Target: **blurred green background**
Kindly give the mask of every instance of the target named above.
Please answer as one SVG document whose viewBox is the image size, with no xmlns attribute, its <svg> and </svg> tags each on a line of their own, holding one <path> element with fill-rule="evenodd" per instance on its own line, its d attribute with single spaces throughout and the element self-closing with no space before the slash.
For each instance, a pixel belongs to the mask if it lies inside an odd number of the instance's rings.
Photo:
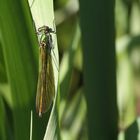
<svg viewBox="0 0 140 140">
<path fill-rule="evenodd" d="M 140 121 L 139 117 L 140 113 L 140 0 L 99 0 L 86 0 L 53 0 L 59 56 L 59 75 L 57 100 L 54 105 L 54 113 L 51 109 L 39 119 L 35 109 L 35 102 L 38 71 L 38 44 L 33 21 L 28 1 L 8 0 L 0 0 L 0 140 L 29 140 L 32 132 L 32 140 L 42 140 L 43 138 L 49 140 L 57 139 L 66 140 L 140 140 L 139 132 L 140 128 Z M 33 125 L 31 125 L 31 109 L 33 112 Z M 51 115 L 50 123 L 48 124 L 50 113 Z M 45 6 L 47 10 L 48 5 Z M 45 133 L 46 137 L 44 138 Z"/>
</svg>

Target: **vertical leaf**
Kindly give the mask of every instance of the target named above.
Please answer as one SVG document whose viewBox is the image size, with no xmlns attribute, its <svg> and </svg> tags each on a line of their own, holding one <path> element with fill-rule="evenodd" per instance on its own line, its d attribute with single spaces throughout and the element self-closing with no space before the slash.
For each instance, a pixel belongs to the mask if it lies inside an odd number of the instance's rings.
<svg viewBox="0 0 140 140">
<path fill-rule="evenodd" d="M 33 34 L 33 30 L 31 18 L 28 6 L 27 1 L 20 1 L 16 0 L 12 1 L 6 0 L 7 1 L 1 0 L 0 3 L 0 13 L 2 13 L 0 17 L 0 27 L 2 46 L 7 73 L 8 77 L 8 81 L 10 85 L 13 103 L 12 107 L 14 123 L 14 132 L 15 140 L 22 140 L 29 139 L 30 127 L 30 110 L 31 110 L 34 97 L 35 93 L 37 77 L 37 64 L 36 57 L 35 53 L 37 48 L 34 41 L 35 40 L 35 36 Z"/>
<path fill-rule="evenodd" d="M 88 114 L 87 112 L 89 139 L 92 140 L 117 140 L 117 123 L 118 117 L 116 97 L 116 75 L 115 67 L 116 69 L 115 54 L 115 41 L 114 14 L 114 10 L 115 0 L 109 0 L 106 1 L 102 0 L 100 1 L 96 0 L 92 1 L 88 0 L 80 0 L 80 12 L 81 24 L 83 44 L 83 49 L 84 71 L 85 95 L 87 100 L 87 104 Z"/>
</svg>

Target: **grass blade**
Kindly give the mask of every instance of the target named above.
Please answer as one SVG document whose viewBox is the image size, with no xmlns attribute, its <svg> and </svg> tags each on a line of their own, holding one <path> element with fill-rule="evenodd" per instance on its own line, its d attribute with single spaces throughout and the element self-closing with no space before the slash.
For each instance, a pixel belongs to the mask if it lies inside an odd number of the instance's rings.
<svg viewBox="0 0 140 140">
<path fill-rule="evenodd" d="M 8 82 L 10 86 L 11 91 L 12 101 L 13 104 L 11 105 L 13 113 L 14 128 L 13 132 L 13 136 L 15 140 L 22 140 L 29 139 L 30 125 L 30 110 L 33 106 L 34 94 L 36 86 L 37 72 L 36 54 L 37 54 L 36 50 L 34 47 L 36 46 L 35 41 L 34 42 L 35 38 L 33 31 L 31 18 L 29 10 L 27 1 L 21 1 L 15 0 L 13 5 L 12 1 L 5 0 L 7 1 L 0 0 L 0 12 L 2 13 L 0 17 L 0 27 L 2 47 L 8 78 Z"/>
</svg>

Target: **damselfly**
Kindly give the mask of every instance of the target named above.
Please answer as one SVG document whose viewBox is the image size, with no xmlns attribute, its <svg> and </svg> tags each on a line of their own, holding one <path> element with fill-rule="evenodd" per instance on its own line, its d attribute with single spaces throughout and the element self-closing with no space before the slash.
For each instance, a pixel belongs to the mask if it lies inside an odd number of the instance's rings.
<svg viewBox="0 0 140 140">
<path fill-rule="evenodd" d="M 52 33 L 55 33 L 55 31 L 51 30 L 53 29 L 47 26 L 43 26 L 39 28 L 37 33 L 39 36 L 39 69 L 38 82 L 37 86 L 36 103 L 36 108 L 37 112 L 41 118 L 42 114 L 43 113 L 44 113 L 48 110 L 52 103 L 54 98 L 55 92 L 54 75 L 51 52 L 53 48 L 52 37 Z"/>
</svg>

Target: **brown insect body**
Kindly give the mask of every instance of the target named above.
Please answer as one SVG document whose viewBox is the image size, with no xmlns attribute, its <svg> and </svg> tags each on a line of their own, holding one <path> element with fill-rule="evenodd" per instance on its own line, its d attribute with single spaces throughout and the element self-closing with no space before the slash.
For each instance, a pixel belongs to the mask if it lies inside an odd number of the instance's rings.
<svg viewBox="0 0 140 140">
<path fill-rule="evenodd" d="M 40 45 L 39 50 L 40 52 L 39 57 L 39 70 L 38 83 L 37 88 L 36 103 L 36 107 L 37 113 L 39 114 L 40 118 L 44 112 L 45 113 L 50 107 L 53 101 L 55 93 L 54 76 L 53 68 L 52 63 L 51 51 L 52 47 L 52 37 L 50 33 L 45 31 L 42 34 L 40 41 Z"/>
</svg>

